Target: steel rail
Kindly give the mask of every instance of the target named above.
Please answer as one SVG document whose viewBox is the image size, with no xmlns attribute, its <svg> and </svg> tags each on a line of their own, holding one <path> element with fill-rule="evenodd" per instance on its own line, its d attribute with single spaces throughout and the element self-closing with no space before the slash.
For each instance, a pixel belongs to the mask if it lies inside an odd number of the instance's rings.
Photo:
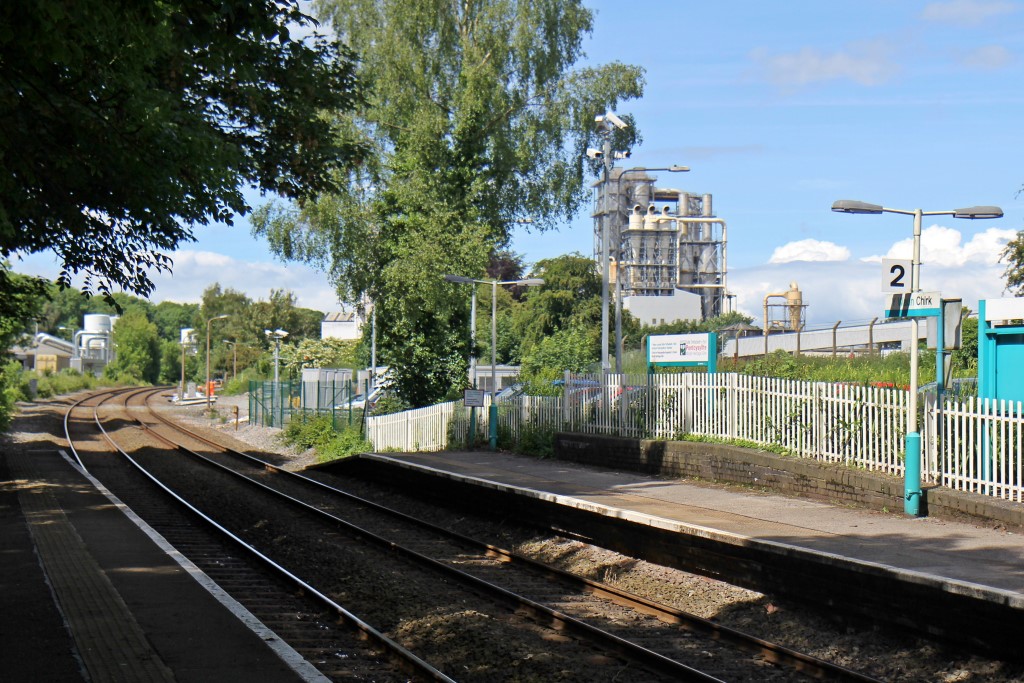
<svg viewBox="0 0 1024 683">
<path fill-rule="evenodd" d="M 106 440 L 137 470 L 175 501 L 233 543 L 240 547 L 278 575 L 284 577 L 337 615 L 341 621 L 358 630 L 370 641 L 397 656 L 401 663 L 408 665 L 414 673 L 427 679 L 444 683 L 457 683 L 453 679 L 420 658 L 412 652 L 351 612 L 311 585 L 208 516 L 154 476 L 117 444 L 102 425 L 96 412 L 96 423 Z M 155 434 L 151 429 L 147 431 L 177 449 L 183 447 Z M 164 389 L 158 389 L 154 394 Z"/>
<path fill-rule="evenodd" d="M 163 424 L 194 439 L 266 469 L 293 479 L 446 537 L 504 561 L 521 565 L 584 591 L 655 617 L 664 622 L 680 626 L 684 630 L 701 634 L 763 656 L 766 660 L 818 678 L 856 683 L 879 683 L 879 680 L 847 668 L 713 622 L 693 614 L 659 603 L 612 586 L 588 579 L 499 547 L 479 541 L 350 493 L 218 443 L 159 414 L 150 407 L 150 414 Z M 323 515 L 393 548 L 394 544 L 306 503 L 268 487 L 186 448 L 180 444 L 174 444 L 215 466 L 251 482 L 319 515 Z M 550 618 L 555 618 L 545 606 L 533 604 L 530 609 L 541 608 L 540 614 Z M 464 572 L 439 563 L 447 571 Z M 467 575 L 472 583 L 483 580 Z M 431 558 L 423 557 L 429 562 L 438 563 Z M 163 437 L 169 443 L 175 443 Z"/>
</svg>

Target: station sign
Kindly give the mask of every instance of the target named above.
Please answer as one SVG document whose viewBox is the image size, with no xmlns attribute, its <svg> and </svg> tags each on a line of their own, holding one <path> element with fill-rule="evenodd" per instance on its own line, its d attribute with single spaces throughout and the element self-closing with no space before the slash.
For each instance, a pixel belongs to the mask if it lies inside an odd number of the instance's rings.
<svg viewBox="0 0 1024 683">
<path fill-rule="evenodd" d="M 484 402 L 485 390 L 467 389 L 464 392 L 464 407 L 484 407 L 485 401 Z"/>
<path fill-rule="evenodd" d="M 908 259 L 882 259 L 882 273 L 881 292 L 906 293 L 911 291 L 912 271 L 912 261 Z"/>
<path fill-rule="evenodd" d="M 696 363 L 708 361 L 710 351 L 709 334 L 685 334 L 683 335 L 658 335 L 649 337 L 648 354 L 648 362 L 655 364 L 686 362 Z"/>
<path fill-rule="evenodd" d="M 935 291 L 919 291 L 905 294 L 893 294 L 888 300 L 884 315 L 889 318 L 926 317 L 936 316 L 940 314 L 942 303 L 941 292 Z"/>
</svg>

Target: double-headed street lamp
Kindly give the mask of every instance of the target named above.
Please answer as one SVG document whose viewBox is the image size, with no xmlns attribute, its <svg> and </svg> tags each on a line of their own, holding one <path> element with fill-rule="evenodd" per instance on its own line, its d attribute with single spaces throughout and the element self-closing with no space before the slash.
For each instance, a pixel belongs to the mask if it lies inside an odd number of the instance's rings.
<svg viewBox="0 0 1024 683">
<path fill-rule="evenodd" d="M 921 440 L 917 422 L 917 413 L 919 337 L 918 318 L 911 317 L 910 391 L 905 442 L 905 464 L 904 509 L 906 514 L 916 516 L 920 515 L 921 483 Z M 994 206 L 978 206 L 945 211 L 901 210 L 853 200 L 838 200 L 832 204 L 832 211 L 844 213 L 867 214 L 895 213 L 914 216 L 913 247 L 911 278 L 911 294 L 920 291 L 920 244 L 923 216 L 947 215 L 965 219 L 990 219 L 1003 217 L 1003 210 Z"/>
<path fill-rule="evenodd" d="M 279 355 L 281 340 L 287 337 L 289 333 L 281 328 L 274 330 L 265 329 L 265 335 L 274 342 L 274 375 L 275 391 L 277 391 L 277 385 L 279 382 Z"/>
<path fill-rule="evenodd" d="M 228 314 L 224 314 L 208 319 L 207 324 L 206 349 L 206 382 L 205 393 L 208 413 L 211 409 L 211 373 L 210 369 L 211 333 L 211 329 L 213 321 L 229 318 Z"/>
<path fill-rule="evenodd" d="M 539 286 L 544 284 L 544 280 L 540 278 L 532 278 L 508 281 L 490 280 L 480 280 L 463 276 L 447 274 L 443 276 L 446 281 L 458 284 L 490 284 L 492 288 L 491 343 L 491 402 L 489 410 L 489 444 L 491 450 L 496 450 L 497 442 L 497 432 L 498 412 L 496 400 L 497 391 L 496 368 L 496 350 L 497 334 L 496 330 L 497 294 L 497 286 L 502 285 Z M 471 333 L 474 344 L 475 342 L 475 308 L 476 296 L 474 287 L 471 314 Z M 475 365 L 471 355 L 470 366 L 475 372 Z"/>
</svg>

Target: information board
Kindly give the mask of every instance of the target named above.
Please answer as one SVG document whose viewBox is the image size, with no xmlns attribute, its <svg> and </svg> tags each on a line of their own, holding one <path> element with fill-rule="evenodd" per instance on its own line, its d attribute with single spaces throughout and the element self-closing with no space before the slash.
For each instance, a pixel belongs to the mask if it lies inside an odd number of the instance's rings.
<svg viewBox="0 0 1024 683">
<path fill-rule="evenodd" d="M 666 366 L 696 366 L 705 365 L 709 367 L 710 371 L 714 371 L 715 361 L 717 354 L 717 336 L 713 333 L 702 333 L 698 334 L 656 335 L 648 337 L 648 364 Z"/>
</svg>

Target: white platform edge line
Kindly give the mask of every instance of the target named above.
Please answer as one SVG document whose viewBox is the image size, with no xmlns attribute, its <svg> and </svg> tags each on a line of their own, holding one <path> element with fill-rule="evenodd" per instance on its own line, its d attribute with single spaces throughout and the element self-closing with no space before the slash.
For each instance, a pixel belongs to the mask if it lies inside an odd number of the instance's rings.
<svg viewBox="0 0 1024 683">
<path fill-rule="evenodd" d="M 173 547 L 169 542 L 122 502 L 87 471 L 83 471 L 74 460 L 61 448 L 59 453 L 74 469 L 88 479 L 90 483 L 197 582 L 201 586 L 257 636 L 292 670 L 303 680 L 312 683 L 330 683 L 330 679 L 325 676 L 247 609 L 227 593 L 197 566 Z"/>
</svg>

